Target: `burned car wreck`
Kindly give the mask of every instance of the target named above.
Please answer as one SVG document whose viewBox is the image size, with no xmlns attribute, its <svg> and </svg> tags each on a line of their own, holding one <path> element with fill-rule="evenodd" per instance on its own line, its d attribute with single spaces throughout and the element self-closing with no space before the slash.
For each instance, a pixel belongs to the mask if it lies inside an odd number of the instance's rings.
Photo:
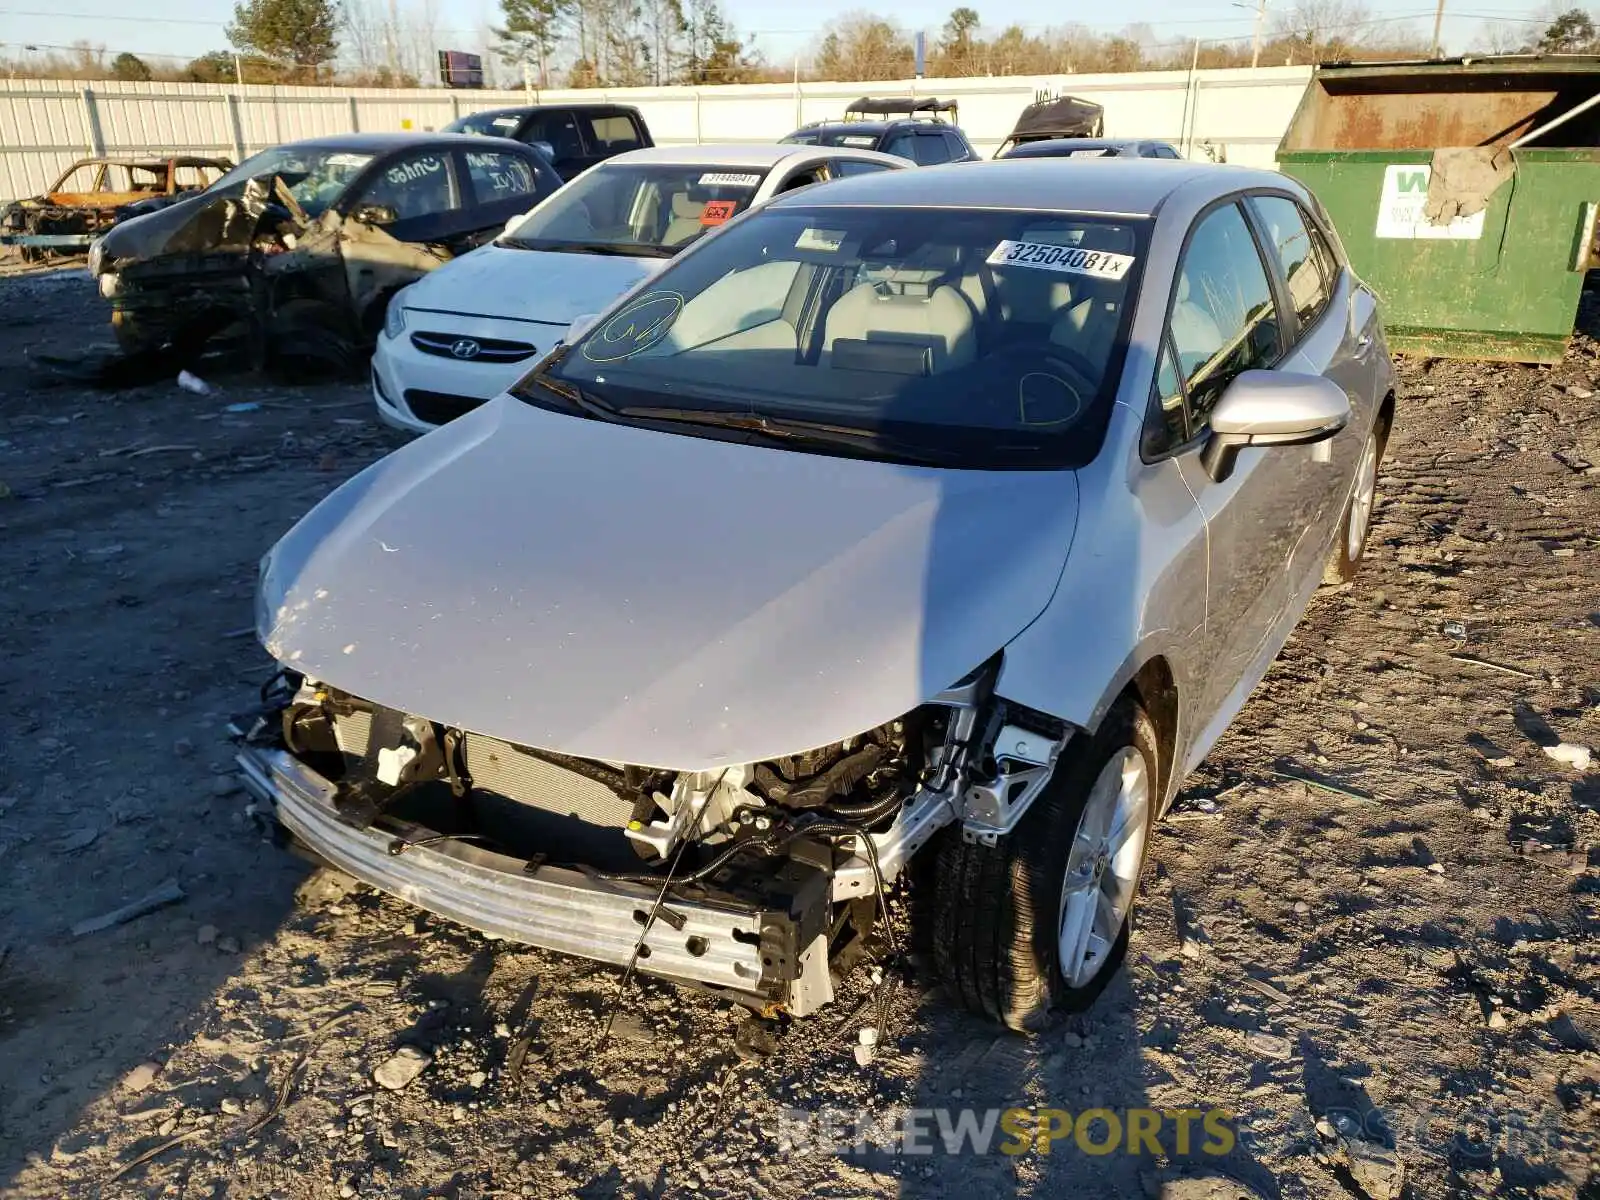
<svg viewBox="0 0 1600 1200">
<path fill-rule="evenodd" d="M 112 308 L 112 324 L 120 347 L 130 354 L 169 350 L 192 355 L 225 331 L 244 335 L 254 365 L 304 361 L 350 370 L 378 336 L 390 295 L 434 267 L 483 243 L 561 184 L 537 150 L 511 141 L 450 135 L 371 134 L 335 137 L 286 145 L 255 155 L 199 194 L 111 229 L 90 245 L 89 269 Z"/>
<path fill-rule="evenodd" d="M 158 210 L 209 186 L 234 166 L 230 160 L 185 156 L 156 160 L 89 158 L 73 163 L 43 195 L 11 202 L 0 209 L 0 244 L 19 245 L 26 260 L 35 260 L 52 252 L 77 253 L 87 247 L 96 235 L 123 221 Z"/>
</svg>

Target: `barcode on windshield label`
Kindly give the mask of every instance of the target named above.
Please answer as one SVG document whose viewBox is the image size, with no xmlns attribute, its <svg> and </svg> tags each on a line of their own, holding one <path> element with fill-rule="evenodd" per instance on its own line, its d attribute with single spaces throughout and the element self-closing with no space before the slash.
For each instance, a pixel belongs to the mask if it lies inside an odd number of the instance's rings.
<svg viewBox="0 0 1600 1200">
<path fill-rule="evenodd" d="M 761 176 L 757 174 L 745 173 L 704 173 L 699 178 L 698 182 L 700 186 L 717 186 L 748 187 L 753 188 L 759 184 Z"/>
<path fill-rule="evenodd" d="M 1022 266 L 1121 281 L 1135 261 L 1133 256 L 1104 251 L 1092 251 L 1060 245 L 1020 241 L 1002 240 L 986 261 L 990 266 Z"/>
</svg>

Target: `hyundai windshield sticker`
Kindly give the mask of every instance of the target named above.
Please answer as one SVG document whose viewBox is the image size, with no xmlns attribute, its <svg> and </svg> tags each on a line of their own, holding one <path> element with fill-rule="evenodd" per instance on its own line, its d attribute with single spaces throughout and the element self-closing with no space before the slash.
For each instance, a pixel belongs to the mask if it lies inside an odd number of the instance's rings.
<svg viewBox="0 0 1600 1200">
<path fill-rule="evenodd" d="M 1094 251 L 1058 245 L 1024 241 L 1002 240 L 985 262 L 991 266 L 1020 266 L 1112 280 L 1122 280 L 1135 261 L 1134 256 L 1106 251 Z"/>
</svg>

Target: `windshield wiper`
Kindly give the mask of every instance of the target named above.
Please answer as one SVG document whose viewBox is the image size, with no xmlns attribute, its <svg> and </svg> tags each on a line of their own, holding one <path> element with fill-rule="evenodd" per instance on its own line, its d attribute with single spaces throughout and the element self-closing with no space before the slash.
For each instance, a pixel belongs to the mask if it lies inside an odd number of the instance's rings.
<svg viewBox="0 0 1600 1200">
<path fill-rule="evenodd" d="M 534 386 L 557 397 L 579 413 L 590 418 L 607 422 L 616 422 L 622 414 L 613 406 L 587 392 L 583 388 L 565 381 L 556 381 L 541 373 L 528 381 Z M 554 357 L 547 366 L 553 366 L 558 359 Z M 564 356 L 564 349 L 558 353 Z"/>
<path fill-rule="evenodd" d="M 673 249 L 644 243 L 616 243 L 573 241 L 541 241 L 536 244 L 529 244 L 527 248 L 563 253 L 583 253 L 607 256 L 670 258 L 676 253 Z"/>
<path fill-rule="evenodd" d="M 958 452 L 896 438 L 877 431 L 851 426 L 842 426 L 796 418 L 778 418 L 749 413 L 666 407 L 630 407 L 612 410 L 622 417 L 744 430 L 778 441 L 799 441 L 850 448 L 924 465 L 959 463 L 963 456 Z"/>
</svg>

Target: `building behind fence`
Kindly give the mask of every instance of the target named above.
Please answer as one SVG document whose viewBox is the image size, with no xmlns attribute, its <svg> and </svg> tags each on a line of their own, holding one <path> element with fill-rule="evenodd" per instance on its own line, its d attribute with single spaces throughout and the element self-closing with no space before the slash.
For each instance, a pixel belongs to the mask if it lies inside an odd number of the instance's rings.
<svg viewBox="0 0 1600 1200">
<path fill-rule="evenodd" d="M 1304 67 L 1088 75 L 933 79 L 862 83 L 833 82 L 561 91 L 454 91 L 438 89 L 352 89 L 150 82 L 0 81 L 0 198 L 43 193 L 73 160 L 92 155 L 144 156 L 178 152 L 241 159 L 279 143 L 348 131 L 435 130 L 456 117 L 487 108 L 538 102 L 619 102 L 638 105 L 660 145 L 777 139 L 804 122 L 840 116 L 849 102 L 863 96 L 920 95 L 958 100 L 960 123 L 980 152 L 989 153 L 1006 137 L 1022 108 L 1042 93 L 1080 95 L 1104 106 L 1106 136 L 1167 140 L 1189 156 L 1268 167 L 1311 73 Z"/>
</svg>

